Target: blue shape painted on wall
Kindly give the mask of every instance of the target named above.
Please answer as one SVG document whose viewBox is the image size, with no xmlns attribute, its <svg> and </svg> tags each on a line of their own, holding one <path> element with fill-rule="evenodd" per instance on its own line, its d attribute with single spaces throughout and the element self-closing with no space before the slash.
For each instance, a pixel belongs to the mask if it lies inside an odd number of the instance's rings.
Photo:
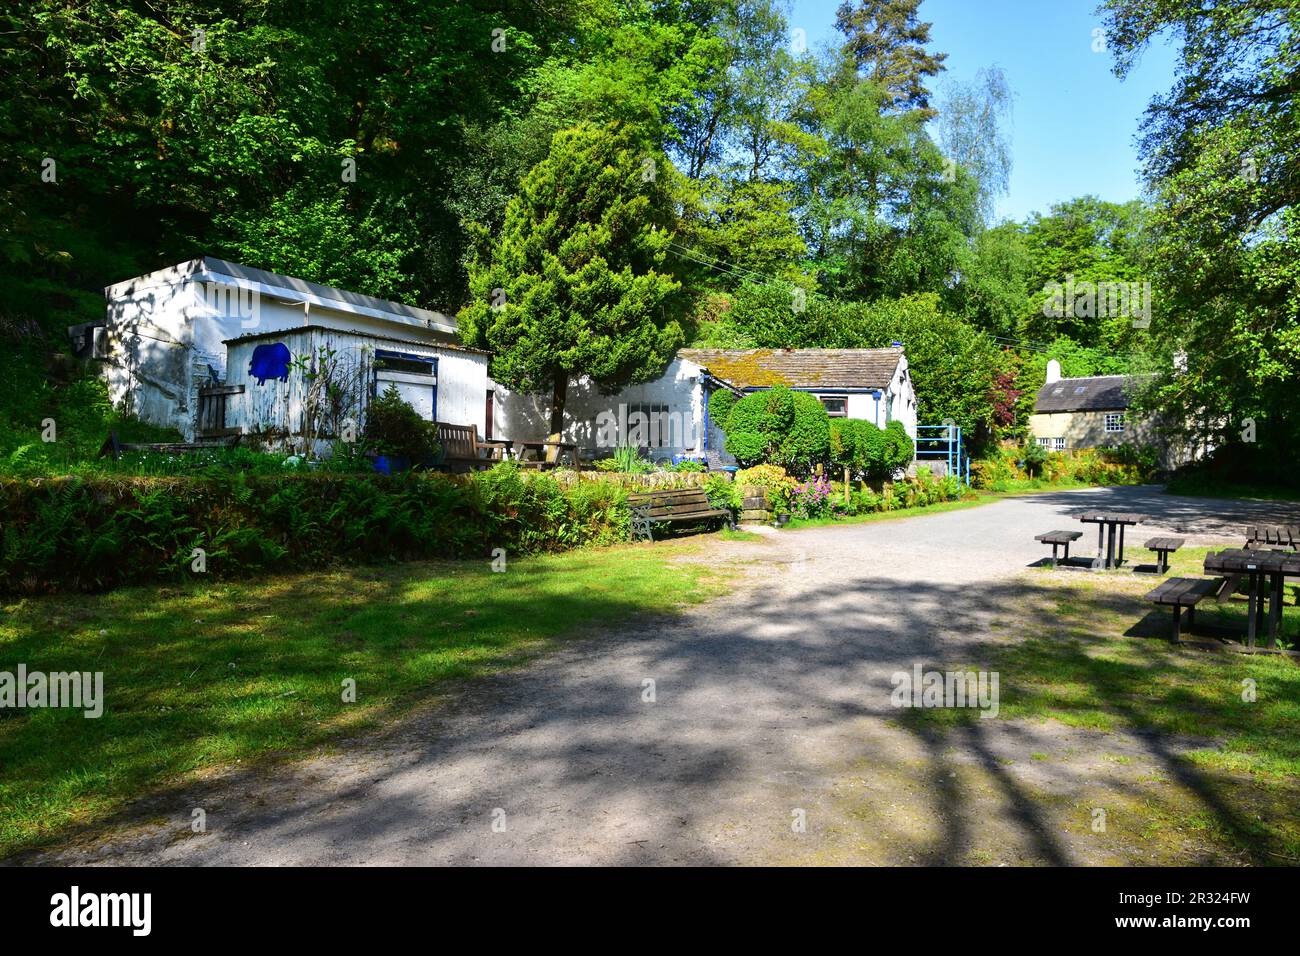
<svg viewBox="0 0 1300 956">
<path fill-rule="evenodd" d="M 248 370 L 250 377 L 258 378 L 258 385 L 264 385 L 267 379 L 288 380 L 288 368 L 291 358 L 289 350 L 282 342 L 255 346 Z"/>
</svg>

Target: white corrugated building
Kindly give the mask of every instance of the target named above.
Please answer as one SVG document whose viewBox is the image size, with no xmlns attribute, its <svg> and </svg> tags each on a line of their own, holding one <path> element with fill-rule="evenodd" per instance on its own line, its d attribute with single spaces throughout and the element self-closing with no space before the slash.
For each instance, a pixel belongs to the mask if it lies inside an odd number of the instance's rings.
<svg viewBox="0 0 1300 956">
<path fill-rule="evenodd" d="M 175 428 L 188 439 L 237 431 L 300 435 L 313 424 L 304 420 L 308 383 L 302 370 L 319 367 L 322 348 L 335 351 L 334 364 L 351 368 L 363 390 L 357 401 L 362 407 L 374 390 L 390 382 L 431 419 L 478 427 L 480 435 L 488 425 L 489 389 L 486 353 L 459 346 L 455 320 L 443 314 L 204 256 L 105 288 L 107 312 L 104 322 L 70 328 L 79 355 L 102 361 L 112 401 L 145 421 Z M 254 354 L 264 368 L 253 367 Z"/>
<path fill-rule="evenodd" d="M 659 378 L 625 388 L 614 395 L 602 395 L 588 378 L 570 382 L 566 398 L 563 440 L 574 443 L 589 457 L 605 457 L 619 443 L 648 448 L 654 459 L 688 456 L 734 462 L 724 451 L 725 438 L 708 414 L 708 396 L 721 387 L 741 395 L 780 384 L 818 396 L 831 416 L 868 420 L 883 428 L 889 421 L 898 420 L 914 440 L 917 433 L 917 401 L 902 346 L 877 349 L 681 349 Z M 551 395 L 512 392 L 496 385 L 494 434 L 506 437 L 543 435 L 549 431 Z"/>
</svg>

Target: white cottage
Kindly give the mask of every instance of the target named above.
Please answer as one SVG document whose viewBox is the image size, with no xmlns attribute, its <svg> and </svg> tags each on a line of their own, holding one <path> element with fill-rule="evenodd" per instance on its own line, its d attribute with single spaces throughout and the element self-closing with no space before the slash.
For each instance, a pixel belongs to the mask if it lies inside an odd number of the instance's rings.
<svg viewBox="0 0 1300 956">
<path fill-rule="evenodd" d="M 104 322 L 70 328 L 79 355 L 103 361 L 111 399 L 145 421 L 178 429 L 187 439 L 252 432 L 328 437 L 342 415 L 338 398 L 322 404 L 319 398 L 323 360 L 330 375 L 345 376 L 360 391 L 348 401 L 350 413 L 362 412 L 370 394 L 391 383 L 430 419 L 487 429 L 490 420 L 486 353 L 459 346 L 455 319 L 442 314 L 204 256 L 105 288 L 107 312 Z"/>
<path fill-rule="evenodd" d="M 575 443 L 589 457 L 606 457 L 620 443 L 646 446 L 657 461 L 678 456 L 719 459 L 724 463 L 735 463 L 724 451 L 724 436 L 708 414 L 709 395 L 722 388 L 741 395 L 780 384 L 818 396 L 831 416 L 868 420 L 882 428 L 891 420 L 901 421 L 910 437 L 916 438 L 917 404 L 904 350 L 899 346 L 881 349 L 681 349 L 658 379 L 626 388 L 612 396 L 602 395 L 588 378 L 571 382 L 566 400 L 564 440 Z M 494 432 L 506 437 L 542 435 L 549 431 L 550 395 L 515 393 L 495 385 Z"/>
</svg>

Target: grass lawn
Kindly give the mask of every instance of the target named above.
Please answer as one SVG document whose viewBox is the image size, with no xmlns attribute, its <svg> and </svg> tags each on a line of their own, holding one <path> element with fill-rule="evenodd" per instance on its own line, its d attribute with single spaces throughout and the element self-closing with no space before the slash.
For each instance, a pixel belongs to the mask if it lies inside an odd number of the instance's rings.
<svg viewBox="0 0 1300 956">
<path fill-rule="evenodd" d="M 729 573 L 713 563 L 688 560 L 701 544 L 685 541 L 623 546 L 511 561 L 503 573 L 492 573 L 487 562 L 406 563 L 202 586 L 131 588 L 105 594 L 28 598 L 0 607 L 0 671 L 13 672 L 20 661 L 31 671 L 103 671 L 105 710 L 97 720 L 66 709 L 0 710 L 0 857 L 64 837 L 78 826 L 101 822 L 137 797 L 195 780 L 218 769 L 277 756 L 294 756 L 412 709 L 459 681 L 515 664 L 587 625 L 608 624 L 701 601 L 723 590 Z M 356 703 L 342 702 L 344 680 L 356 682 Z"/>
<path fill-rule="evenodd" d="M 1170 612 L 1142 600 L 1158 579 L 1145 573 L 1036 570 L 994 636 L 1000 639 L 982 664 L 1000 673 L 1001 717 L 1053 721 L 1091 730 L 1152 732 L 1150 749 L 1162 754 L 1162 777 L 1142 799 L 1142 819 L 1155 822 L 1141 839 L 1156 841 L 1191 828 L 1250 863 L 1300 863 L 1300 661 L 1285 656 L 1207 651 L 1169 644 Z M 1241 638 L 1247 621 L 1244 599 L 1202 603 L 1191 639 Z M 909 718 L 943 724 L 977 721 L 972 712 L 957 708 L 909 711 Z M 1171 574 L 1199 577 L 1206 548 L 1186 548 L 1175 554 Z M 1293 647 L 1300 632 L 1300 608 L 1285 609 L 1283 629 Z M 1190 749 L 1174 754 L 1174 740 L 1191 741 Z M 1129 554 L 1144 562 L 1147 552 L 1136 548 Z M 1242 697 L 1253 681 L 1255 701 Z"/>
</svg>

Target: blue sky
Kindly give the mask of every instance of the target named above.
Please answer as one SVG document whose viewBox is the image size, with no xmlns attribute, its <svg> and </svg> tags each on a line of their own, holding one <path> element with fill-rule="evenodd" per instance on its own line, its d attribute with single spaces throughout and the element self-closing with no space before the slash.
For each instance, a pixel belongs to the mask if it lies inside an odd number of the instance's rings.
<svg viewBox="0 0 1300 956">
<path fill-rule="evenodd" d="M 1088 193 L 1118 203 L 1140 196 L 1139 157 L 1135 139 L 1143 112 L 1153 95 L 1166 92 L 1172 87 L 1177 50 L 1172 44 L 1149 47 L 1138 67 L 1122 82 L 1112 74 L 1113 56 L 1109 51 L 1094 54 L 1092 30 L 1103 24 L 1094 12 L 1098 0 L 922 0 L 920 18 L 933 23 L 931 50 L 949 54 L 943 76 L 969 82 L 980 67 L 997 66 L 1003 70 L 1015 97 L 1011 139 L 1013 166 L 1009 193 L 997 203 L 997 217 L 1021 219 L 1034 211 L 1046 212 L 1051 203 Z M 833 26 L 839 0 L 792 0 L 789 7 L 790 27 L 805 29 L 811 47 L 843 39 Z"/>
</svg>

